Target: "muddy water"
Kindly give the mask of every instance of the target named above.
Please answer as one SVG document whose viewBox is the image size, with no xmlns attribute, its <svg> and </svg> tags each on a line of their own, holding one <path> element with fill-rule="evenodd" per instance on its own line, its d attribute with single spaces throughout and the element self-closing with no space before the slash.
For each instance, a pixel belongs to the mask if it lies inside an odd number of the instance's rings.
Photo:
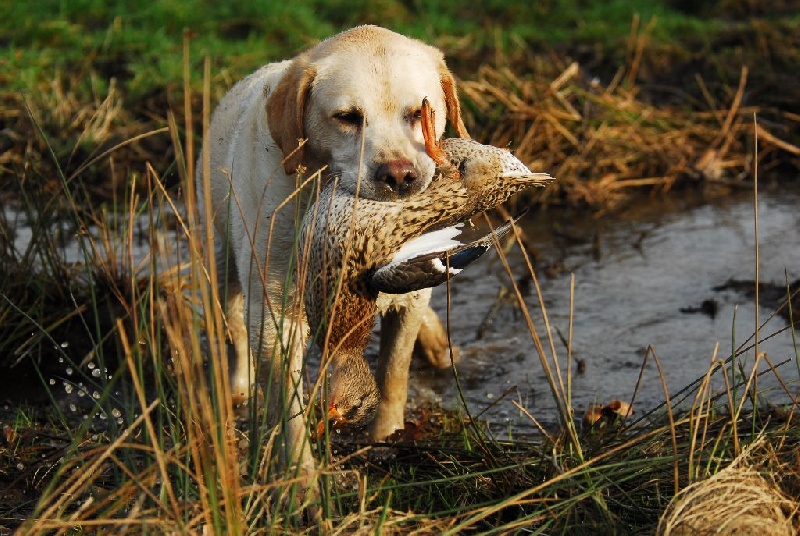
<svg viewBox="0 0 800 536">
<path fill-rule="evenodd" d="M 536 256 L 536 270 L 555 338 L 554 345 L 566 381 L 566 348 L 555 328 L 566 338 L 569 329 L 570 275 L 574 273 L 573 357 L 585 365 L 581 372 L 573 365 L 571 372 L 572 406 L 580 413 L 591 403 L 631 399 L 641 370 L 643 375 L 634 403 L 638 415 L 664 401 L 663 387 L 652 357 L 642 366 L 647 347 L 651 344 L 661 361 L 669 391 L 675 392 L 706 373 L 718 343 L 717 357 L 726 357 L 753 335 L 756 309 L 752 298 L 733 290 L 713 290 L 731 279 L 754 280 L 755 250 L 752 197 L 744 193 L 715 200 L 713 204 L 672 200 L 648 201 L 613 218 L 593 219 L 584 215 L 571 217 L 558 210 L 527 216 L 521 223 Z M 452 339 L 460 348 L 462 357 L 456 371 L 470 412 L 488 421 L 495 433 L 534 431 L 531 421 L 511 403 L 516 400 L 543 424 L 552 426 L 557 420 L 556 406 L 522 314 L 514 299 L 502 296 L 510 281 L 496 254 L 488 254 L 452 281 L 450 322 Z M 761 280 L 783 283 L 785 270 L 790 280 L 800 278 L 800 191 L 760 194 L 759 221 Z M 412 378 L 410 406 L 434 402 L 454 409 L 462 406 L 452 371 L 434 371 L 415 362 Z M 796 355 L 784 319 L 774 318 L 761 329 L 762 337 L 785 330 L 759 344 L 774 364 Z M 537 296 L 532 288 L 524 289 L 524 298 L 538 332 L 549 349 Z M 507 254 L 515 279 L 524 279 L 527 269 L 519 248 L 513 247 Z M 784 401 L 773 376 L 765 376 L 759 384 L 773 401 Z M 781 367 L 781 377 L 797 392 L 798 366 L 793 362 Z M 441 287 L 434 292 L 434 306 L 444 316 L 447 292 Z M 684 312 L 700 308 L 703 301 L 716 302 L 716 315 Z M 82 260 L 82 252 L 74 243 L 66 245 L 67 260 Z M 20 221 L 16 238 L 21 248 L 26 240 L 24 221 Z M 147 241 L 140 241 L 137 256 L 147 255 Z M 740 358 L 752 364 L 753 349 L 744 352 Z M 770 311 L 763 308 L 760 318 L 767 319 Z M 715 388 L 721 388 L 721 378 L 716 378 Z M 373 342 L 369 353 L 377 353 Z"/>
<path fill-rule="evenodd" d="M 752 194 L 731 195 L 711 205 L 653 201 L 613 218 L 596 221 L 585 217 L 563 220 L 555 211 L 524 219 L 522 226 L 537 250 L 537 273 L 550 323 L 567 338 L 569 326 L 570 274 L 574 274 L 573 356 L 586 365 L 582 373 L 573 365 L 571 391 L 573 407 L 580 413 L 591 403 L 631 399 L 641 370 L 644 374 L 635 399 L 635 410 L 640 414 L 664 401 L 664 391 L 653 357 L 642 367 L 648 345 L 653 347 L 661 362 L 668 389 L 674 393 L 705 373 L 715 354 L 723 359 L 753 335 L 756 311 L 753 298 L 733 290 L 713 290 L 730 279 L 755 280 L 755 242 Z M 510 402 L 515 399 L 543 424 L 556 422 L 556 407 L 525 322 L 513 299 L 498 300 L 498 295 L 510 280 L 497 256 L 488 255 L 452 281 L 450 322 L 452 339 L 461 349 L 462 358 L 457 370 L 470 411 L 489 420 L 491 429 L 498 433 L 533 430 L 531 421 Z M 790 281 L 800 277 L 800 194 L 782 192 L 759 195 L 760 280 L 783 284 L 786 271 Z M 416 368 L 413 383 L 414 402 L 435 401 L 450 407 L 459 407 L 459 395 L 452 374 Z M 780 368 L 780 375 L 796 396 L 798 372 L 790 331 L 783 331 L 758 345 L 775 364 L 792 357 L 793 361 Z M 524 296 L 539 335 L 544 337 L 545 329 L 535 292 L 531 287 Z M 773 375 L 766 375 L 759 384 L 771 401 L 786 401 Z M 516 279 L 526 273 L 524 261 L 517 248 L 507 254 Z M 760 329 L 762 338 L 785 329 L 787 321 L 775 317 Z M 556 351 L 566 380 L 566 346 L 554 332 Z M 445 311 L 447 294 L 438 288 L 433 298 L 438 311 Z M 691 313 L 708 300 L 716 304 L 715 314 Z M 755 355 L 752 348 L 741 355 L 749 371 Z M 763 322 L 772 311 L 762 307 L 760 317 Z M 720 390 L 723 379 L 717 374 L 715 388 Z"/>
</svg>

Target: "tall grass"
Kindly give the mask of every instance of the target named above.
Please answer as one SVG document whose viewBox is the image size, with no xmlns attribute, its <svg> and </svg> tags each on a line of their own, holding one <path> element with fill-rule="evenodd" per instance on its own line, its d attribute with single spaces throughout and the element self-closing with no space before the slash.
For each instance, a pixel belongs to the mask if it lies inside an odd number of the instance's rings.
<svg viewBox="0 0 800 536">
<path fill-rule="evenodd" d="M 709 370 L 677 401 L 662 375 L 665 405 L 631 420 L 607 414 L 590 426 L 571 408 L 571 354 L 561 355 L 534 268 L 517 229 L 518 247 L 536 291 L 537 307 L 528 305 L 506 258 L 501 257 L 559 415 L 559 426 L 534 439 L 498 440 L 476 421 L 443 414 L 446 425 L 429 436 L 380 445 L 321 438 L 316 445 L 322 494 L 303 497 L 298 475 L 281 471 L 278 439 L 254 401 L 243 417 L 234 412 L 228 380 L 226 326 L 215 281 L 218 270 L 204 246 L 212 232 L 199 224 L 194 192 L 192 99 L 187 86 L 185 127 L 173 116 L 168 125 L 181 182 L 179 195 L 148 165 L 142 175 L 108 213 L 90 211 L 70 195 L 72 179 L 60 174 L 57 193 L 64 201 L 56 220 L 51 204 L 56 196 L 22 199 L 35 236 L 21 256 L 11 240 L 3 244 L 4 263 L 26 287 L 3 287 L 1 314 L 26 318 L 26 328 L 11 331 L 10 347 L 27 349 L 51 346 L 74 372 L 66 384 L 89 392 L 86 420 L 61 412 L 59 429 L 70 441 L 21 534 L 73 532 L 239 534 L 256 532 L 423 533 L 603 533 L 653 530 L 676 491 L 720 471 L 748 448 L 751 467 L 774 476 L 786 491 L 798 490 L 796 395 L 786 386 L 789 404 L 771 408 L 755 402 L 755 378 L 771 373 L 784 385 L 776 367 L 759 373 L 757 359 L 747 371 L 736 354 L 709 356 Z M 63 219 L 80 232 L 81 262 L 71 267 L 49 229 Z M 61 326 L 69 325 L 72 337 L 88 339 L 87 350 L 77 354 L 61 347 Z M 142 260 L 135 257 L 139 217 L 144 218 L 149 252 Z M 305 520 L 304 510 L 321 511 L 323 529 Z M 49 371 L 41 374 L 58 408 L 61 386 L 49 387 Z M 205 135 L 210 107 L 207 81 L 202 112 Z M 52 301 L 69 304 L 65 309 L 46 315 Z M 715 376 L 727 386 L 722 394 L 711 389 Z M 314 388 L 306 410 L 313 413 L 319 388 Z M 646 353 L 661 369 L 656 351 Z M 32 329 L 37 340 L 25 339 Z"/>
</svg>

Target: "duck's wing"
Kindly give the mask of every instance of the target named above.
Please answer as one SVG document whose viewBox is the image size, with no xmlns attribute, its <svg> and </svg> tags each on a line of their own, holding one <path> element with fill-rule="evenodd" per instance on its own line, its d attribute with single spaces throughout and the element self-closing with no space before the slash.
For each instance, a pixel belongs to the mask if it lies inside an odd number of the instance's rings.
<svg viewBox="0 0 800 536">
<path fill-rule="evenodd" d="M 508 234 L 512 228 L 512 223 L 518 220 L 520 215 L 479 239 L 465 244 L 454 239 L 461 231 L 461 224 L 425 234 L 407 243 L 395 256 L 390 263 L 375 269 L 369 281 L 374 290 L 390 294 L 400 294 L 440 285 L 449 278 L 455 276 L 490 249 L 494 243 L 493 235 L 499 239 Z"/>
</svg>

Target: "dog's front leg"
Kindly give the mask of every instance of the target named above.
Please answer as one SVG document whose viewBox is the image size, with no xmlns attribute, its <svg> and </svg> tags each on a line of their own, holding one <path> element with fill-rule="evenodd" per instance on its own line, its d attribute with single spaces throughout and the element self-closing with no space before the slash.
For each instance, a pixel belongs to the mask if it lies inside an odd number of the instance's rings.
<svg viewBox="0 0 800 536">
<path fill-rule="evenodd" d="M 305 413 L 303 381 L 303 363 L 307 338 L 305 325 L 304 321 L 294 320 L 284 325 L 284 332 L 281 337 L 282 341 L 282 352 L 287 352 L 283 359 L 285 364 L 282 368 L 282 377 L 278 375 L 278 380 L 283 382 L 281 397 L 286 406 L 282 408 L 282 424 L 285 432 L 286 444 L 285 453 L 288 457 L 286 467 L 295 468 L 299 471 L 298 475 L 307 483 L 306 488 L 310 487 L 315 470 L 315 462 L 311 451 Z"/>
<path fill-rule="evenodd" d="M 276 456 L 278 473 L 271 476 L 268 480 L 294 482 L 286 487 L 280 486 L 279 500 L 296 507 L 306 501 L 313 503 L 317 494 L 316 475 L 316 465 L 312 452 L 305 419 L 303 397 L 303 367 L 308 330 L 301 311 L 277 311 L 274 315 L 264 304 L 257 306 L 253 303 L 248 303 L 249 309 L 245 314 L 248 320 L 252 352 L 260 361 L 259 380 L 264 396 L 269 423 L 276 434 L 270 455 Z"/>
<path fill-rule="evenodd" d="M 379 297 L 379 308 L 382 314 L 379 355 L 376 377 L 381 396 L 377 414 L 370 428 L 370 435 L 373 440 L 383 440 L 395 431 L 404 427 L 404 411 L 407 400 L 409 371 L 414 346 L 425 311 L 429 306 L 432 289 L 424 289 L 403 295 L 390 298 L 384 294 Z"/>
<path fill-rule="evenodd" d="M 289 472 L 288 477 L 299 477 L 303 480 L 311 480 L 315 469 L 315 465 L 310 446 L 304 411 L 303 364 L 307 336 L 304 322 L 286 317 L 281 320 L 280 326 L 264 326 L 261 348 L 257 354 L 262 356 L 261 370 L 263 387 L 267 392 L 267 408 L 271 424 L 277 426 L 280 432 L 279 453 L 282 465 Z"/>
<path fill-rule="evenodd" d="M 216 238 L 221 244 L 216 253 L 216 263 L 218 270 L 218 292 L 225 306 L 225 317 L 228 334 L 235 350 L 235 358 L 229 363 L 232 403 L 237 407 L 257 398 L 255 371 L 253 359 L 251 355 L 248 334 L 244 314 L 244 298 L 233 256 L 226 238 Z"/>
</svg>

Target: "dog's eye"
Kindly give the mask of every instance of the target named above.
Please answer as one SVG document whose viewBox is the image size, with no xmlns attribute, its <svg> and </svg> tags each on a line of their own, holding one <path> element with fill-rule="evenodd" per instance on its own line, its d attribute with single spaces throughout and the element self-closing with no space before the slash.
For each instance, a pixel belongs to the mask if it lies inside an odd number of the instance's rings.
<svg viewBox="0 0 800 536">
<path fill-rule="evenodd" d="M 415 123 L 421 121 L 422 117 L 422 112 L 421 108 L 420 108 L 410 112 L 409 117 L 410 121 Z"/>
<path fill-rule="evenodd" d="M 361 127 L 364 122 L 364 117 L 361 111 L 356 109 L 347 110 L 333 113 L 333 118 L 338 122 L 344 125 L 357 127 Z"/>
</svg>

